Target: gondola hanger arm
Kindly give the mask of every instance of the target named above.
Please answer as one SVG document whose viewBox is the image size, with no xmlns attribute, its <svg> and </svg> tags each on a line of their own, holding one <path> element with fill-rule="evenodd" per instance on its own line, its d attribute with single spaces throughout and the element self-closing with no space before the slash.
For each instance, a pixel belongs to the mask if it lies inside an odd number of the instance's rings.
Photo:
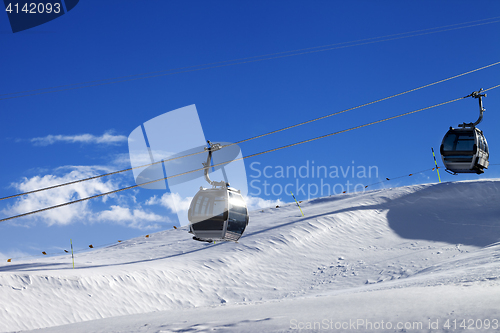
<svg viewBox="0 0 500 333">
<path fill-rule="evenodd" d="M 224 181 L 212 181 L 209 176 L 209 171 L 211 164 L 212 152 L 215 151 L 220 150 L 223 146 L 219 143 L 211 143 L 208 139 L 207 141 L 209 147 L 204 147 L 205 151 L 208 151 L 207 161 L 204 163 L 202 163 L 205 169 L 204 170 L 204 175 L 207 182 L 214 187 L 220 186 L 223 187 L 227 187 L 230 185 Z"/>
<path fill-rule="evenodd" d="M 482 101 L 482 97 L 486 97 L 488 95 L 484 94 L 481 94 L 481 91 L 484 91 L 482 87 L 480 90 L 472 92 L 472 93 L 468 95 L 463 97 L 463 98 L 474 97 L 472 98 L 477 98 L 479 101 L 479 113 L 480 111 L 479 117 L 476 122 L 472 123 L 463 123 L 458 126 L 464 128 L 469 127 L 474 127 L 480 123 L 481 123 L 485 109 L 483 106 Z"/>
</svg>

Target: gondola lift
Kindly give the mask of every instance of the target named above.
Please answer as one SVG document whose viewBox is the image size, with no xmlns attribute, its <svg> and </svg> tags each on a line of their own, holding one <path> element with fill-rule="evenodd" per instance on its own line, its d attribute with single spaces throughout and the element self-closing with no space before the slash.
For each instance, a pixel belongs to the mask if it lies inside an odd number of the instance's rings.
<svg viewBox="0 0 500 333">
<path fill-rule="evenodd" d="M 247 206 L 239 190 L 231 188 L 223 168 L 224 181 L 212 181 L 209 176 L 209 170 L 211 167 L 212 157 L 212 153 L 222 148 L 220 144 L 207 141 L 210 147 L 204 147 L 208 154 L 206 162 L 202 163 L 205 169 L 204 174 L 205 180 L 213 187 L 209 188 L 201 187 L 192 200 L 188 212 L 189 228 L 194 240 L 210 242 L 221 241 L 238 241 L 248 224 L 249 218 Z"/>
<path fill-rule="evenodd" d="M 447 172 L 455 175 L 459 173 L 474 173 L 481 174 L 489 165 L 489 153 L 487 141 L 482 131 L 476 127 L 483 119 L 483 114 L 485 110 L 482 103 L 482 97 L 486 97 L 486 94 L 481 94 L 482 88 L 463 98 L 471 97 L 479 99 L 479 109 L 480 115 L 476 122 L 472 123 L 465 123 L 459 124 L 457 128 L 450 127 L 443 139 L 440 148 L 441 157 Z"/>
</svg>

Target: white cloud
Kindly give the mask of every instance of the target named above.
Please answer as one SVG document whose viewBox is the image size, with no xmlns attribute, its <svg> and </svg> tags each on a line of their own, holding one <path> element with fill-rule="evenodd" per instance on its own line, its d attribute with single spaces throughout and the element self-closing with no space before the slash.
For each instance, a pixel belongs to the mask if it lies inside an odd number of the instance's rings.
<svg viewBox="0 0 500 333">
<path fill-rule="evenodd" d="M 119 144 L 127 141 L 127 137 L 122 135 L 114 135 L 109 132 L 107 132 L 100 136 L 96 136 L 91 134 L 69 135 L 49 135 L 42 137 L 32 138 L 30 141 L 36 145 L 45 146 L 53 144 L 57 142 L 73 143 L 96 144 Z"/>
<path fill-rule="evenodd" d="M 95 199 L 65 206 L 34 214 L 24 218 L 22 226 L 26 224 L 26 220 L 31 221 L 42 221 L 49 225 L 66 225 L 76 222 L 105 222 L 114 223 L 133 228 L 145 229 L 158 228 L 157 222 L 171 222 L 168 218 L 146 211 L 137 203 L 136 192 L 127 194 L 116 194 L 100 197 L 101 202 L 111 201 L 113 205 L 109 209 L 102 211 L 95 207 Z M 123 176 L 116 175 L 111 178 L 100 178 L 18 197 L 14 203 L 0 211 L 6 216 L 14 216 L 52 206 L 111 191 L 126 186 L 123 181 Z M 66 166 L 58 168 L 51 174 L 26 178 L 16 183 L 10 184 L 19 192 L 27 192 L 33 190 L 61 184 L 101 174 L 109 171 L 107 167 L 91 166 Z"/>
<path fill-rule="evenodd" d="M 17 215 L 29 212 L 98 194 L 111 191 L 117 187 L 116 181 L 110 180 L 96 179 L 71 185 L 18 197 L 14 204 L 1 211 L 7 216 Z M 52 186 L 76 180 L 90 177 L 100 173 L 101 168 L 95 167 L 64 167 L 74 169 L 67 173 L 61 176 L 53 175 L 35 176 L 31 178 L 24 178 L 21 182 L 10 184 L 20 192 L 25 192 L 33 190 Z M 49 225 L 57 224 L 64 225 L 80 220 L 87 219 L 91 214 L 88 201 L 62 207 L 33 215 L 37 219 L 43 220 Z"/>
<path fill-rule="evenodd" d="M 160 205 L 165 207 L 175 213 L 182 211 L 188 211 L 191 201 L 193 197 L 182 198 L 178 193 L 165 193 L 159 198 L 155 195 L 145 202 L 146 205 Z"/>
<path fill-rule="evenodd" d="M 106 210 L 99 213 L 97 219 L 100 221 L 111 221 L 129 227 L 141 229 L 155 229 L 159 227 L 157 224 L 152 225 L 148 223 L 155 222 L 170 222 L 170 219 L 153 213 L 149 213 L 141 209 L 131 209 L 127 207 L 117 206 L 111 206 L 111 210 Z"/>
<path fill-rule="evenodd" d="M 111 164 L 117 167 L 123 168 L 127 167 L 127 168 L 131 166 L 131 161 L 130 156 L 128 152 L 124 153 L 120 153 L 113 155 L 112 159 Z M 144 164 L 151 163 L 150 160 Z"/>
<path fill-rule="evenodd" d="M 264 208 L 275 207 L 278 205 L 282 205 L 286 203 L 280 199 L 276 200 L 268 200 L 260 198 L 261 197 L 244 196 L 247 205 L 248 211 L 259 210 Z"/>
</svg>

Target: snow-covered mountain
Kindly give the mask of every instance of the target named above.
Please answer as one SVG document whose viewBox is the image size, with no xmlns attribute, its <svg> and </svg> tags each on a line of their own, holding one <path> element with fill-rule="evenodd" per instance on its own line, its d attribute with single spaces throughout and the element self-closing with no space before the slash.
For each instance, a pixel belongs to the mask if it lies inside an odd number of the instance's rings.
<svg viewBox="0 0 500 333">
<path fill-rule="evenodd" d="M 411 186 L 315 199 L 301 204 L 304 218 L 295 204 L 251 212 L 249 227 L 239 242 L 210 244 L 193 241 L 185 228 L 165 231 L 76 255 L 73 270 L 70 256 L 45 258 L 23 262 L 7 263 L 0 265 L 0 332 L 45 328 L 39 332 L 190 332 L 215 330 L 225 332 L 293 332 L 303 328 L 318 331 L 401 332 L 438 331 L 493 331 L 500 327 L 500 180 L 482 180 Z"/>
</svg>

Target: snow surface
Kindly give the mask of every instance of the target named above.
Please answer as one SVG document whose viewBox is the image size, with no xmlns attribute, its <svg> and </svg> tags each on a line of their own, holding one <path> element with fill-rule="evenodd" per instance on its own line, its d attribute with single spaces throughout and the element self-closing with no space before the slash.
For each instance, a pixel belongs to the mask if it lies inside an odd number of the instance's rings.
<svg viewBox="0 0 500 333">
<path fill-rule="evenodd" d="M 165 231 L 79 254 L 75 258 L 76 268 L 72 269 L 70 255 L 3 264 L 0 268 L 0 332 L 40 329 L 34 332 L 224 332 L 293 332 L 297 331 L 370 332 L 438 332 L 483 331 L 500 331 L 500 179 L 411 186 L 315 199 L 302 203 L 303 217 L 295 204 L 251 212 L 249 227 L 239 242 L 210 244 L 193 241 L 185 228 Z"/>
</svg>

